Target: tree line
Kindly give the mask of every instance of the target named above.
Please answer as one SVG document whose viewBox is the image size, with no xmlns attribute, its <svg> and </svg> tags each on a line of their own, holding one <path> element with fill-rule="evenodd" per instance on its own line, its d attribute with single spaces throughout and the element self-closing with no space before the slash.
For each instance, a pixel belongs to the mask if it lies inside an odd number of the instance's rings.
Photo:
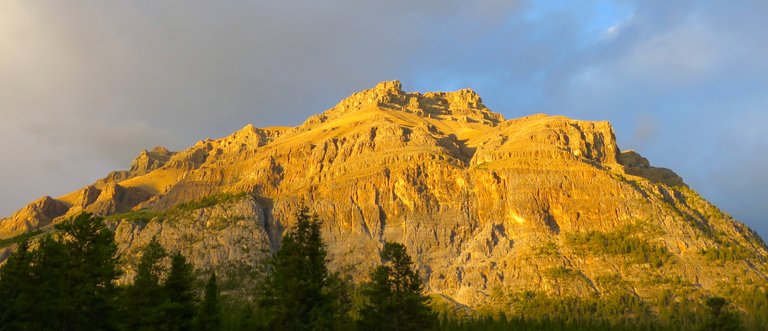
<svg viewBox="0 0 768 331">
<path fill-rule="evenodd" d="M 442 307 L 424 294 L 423 284 L 405 247 L 400 243 L 385 242 L 380 252 L 381 264 L 371 270 L 366 281 L 358 285 L 346 274 L 329 270 L 326 247 L 321 236 L 321 221 L 306 209 L 297 212 L 297 222 L 285 232 L 280 249 L 267 258 L 254 286 L 237 288 L 248 297 L 222 295 L 216 273 L 195 271 L 191 263 L 179 252 L 168 252 L 154 239 L 143 248 L 132 283 L 117 286 L 117 280 L 123 276 L 113 232 L 106 227 L 103 219 L 89 214 L 82 214 L 56 226 L 56 231 L 33 242 L 23 241 L 0 269 L 0 331 L 11 330 L 375 330 L 722 330 L 759 329 L 765 326 L 765 317 L 741 321 L 736 309 L 722 298 L 710 298 L 698 303 L 682 301 L 670 294 L 664 296 L 666 308 L 654 313 L 647 303 L 629 294 L 606 298 L 553 298 L 541 293 L 524 293 L 501 296 L 501 308 L 486 314 L 457 315 L 454 308 Z M 761 290 L 744 294 L 742 300 L 764 313 L 768 307 L 768 292 Z"/>
<path fill-rule="evenodd" d="M 210 275 L 201 299 L 194 289 L 195 277 L 191 264 L 179 252 L 170 256 L 155 239 L 144 249 L 134 282 L 125 286 L 119 286 L 115 283 L 122 274 L 113 232 L 106 228 L 101 218 L 85 213 L 56 226 L 56 234 L 45 236 L 35 242 L 23 241 L 0 269 L 0 330 L 219 330 L 218 293 L 215 273 Z M 165 270 L 163 261 L 170 257 L 170 270 Z"/>
<path fill-rule="evenodd" d="M 297 222 L 285 233 L 280 249 L 267 260 L 263 278 L 255 289 L 256 299 L 252 302 L 237 302 L 223 307 L 215 273 L 210 273 L 201 295 L 196 287 L 195 269 L 178 251 L 170 255 L 155 238 L 144 248 L 132 283 L 119 287 L 116 282 L 122 275 L 113 232 L 106 227 L 102 218 L 85 213 L 56 226 L 56 231 L 34 242 L 23 241 L 0 269 L 0 330 L 351 330 L 429 330 L 437 325 L 436 315 L 428 308 L 428 298 L 423 293 L 422 283 L 404 246 L 397 243 L 385 243 L 381 253 L 383 263 L 370 272 L 370 281 L 356 288 L 349 278 L 328 270 L 327 252 L 321 236 L 321 221 L 303 208 L 297 215 Z"/>
<path fill-rule="evenodd" d="M 381 251 L 382 264 L 374 268 L 370 273 L 368 281 L 358 286 L 352 282 L 349 276 L 329 271 L 326 247 L 321 236 L 321 222 L 316 215 L 311 215 L 306 208 L 297 213 L 297 221 L 284 235 L 280 249 L 266 261 L 262 279 L 255 288 L 255 302 L 253 306 L 247 304 L 228 312 L 222 329 L 243 330 L 427 330 L 437 328 L 437 318 L 428 305 L 428 297 L 424 295 L 422 282 L 404 245 L 398 243 L 386 242 Z"/>
</svg>

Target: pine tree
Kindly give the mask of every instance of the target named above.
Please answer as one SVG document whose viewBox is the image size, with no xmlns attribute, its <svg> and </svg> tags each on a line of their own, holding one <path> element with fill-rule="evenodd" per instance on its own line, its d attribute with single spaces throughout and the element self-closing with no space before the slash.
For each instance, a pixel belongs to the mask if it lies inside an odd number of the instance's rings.
<svg viewBox="0 0 768 331">
<path fill-rule="evenodd" d="M 7 329 L 96 330 L 111 329 L 115 327 L 115 302 L 117 291 L 115 280 L 121 275 L 117 265 L 116 247 L 113 233 L 104 226 L 103 219 L 87 213 L 83 213 L 56 226 L 56 237 L 48 235 L 38 240 L 37 249 L 30 253 L 28 244 L 23 243 L 3 270 L 0 283 L 0 290 L 6 303 L 2 305 L 3 325 L 11 325 Z M 6 301 L 6 297 L 16 299 Z M 11 286 L 6 282 L 15 282 Z"/>
<path fill-rule="evenodd" d="M 705 303 L 708 309 L 708 317 L 702 329 L 709 331 L 733 331 L 741 329 L 738 316 L 728 308 L 729 302 L 725 299 L 721 297 L 712 297 L 707 299 Z"/>
<path fill-rule="evenodd" d="M 354 297 L 356 287 L 351 274 L 351 266 L 342 272 L 334 272 L 329 274 L 327 283 L 324 291 L 331 307 L 330 308 L 334 313 L 331 323 L 331 329 L 336 330 L 350 330 L 354 329 L 355 308 Z"/>
<path fill-rule="evenodd" d="M 417 272 L 413 268 L 411 259 L 403 244 L 386 242 L 381 254 L 383 265 L 377 267 L 371 271 L 370 280 L 363 288 L 365 303 L 361 311 L 360 328 L 367 330 L 427 330 L 436 326 L 436 318 L 427 305 L 428 298 L 422 294 L 423 290 L 421 280 Z"/>
<path fill-rule="evenodd" d="M 258 301 L 259 313 L 269 330 L 323 330 L 332 328 L 336 316 L 333 311 L 331 301 L 325 291 L 328 281 L 328 271 L 326 265 L 326 250 L 321 237 L 321 223 L 317 216 L 311 216 L 305 207 L 297 215 L 297 222 L 284 236 L 281 247 L 269 260 L 267 266 L 267 276 L 260 289 L 260 297 Z"/>
<path fill-rule="evenodd" d="M 67 256 L 66 268 L 64 272 L 67 284 L 62 295 L 67 299 L 65 304 L 71 309 L 71 314 L 68 318 L 67 329 L 76 330 L 93 330 L 113 328 L 116 321 L 116 304 L 117 288 L 115 282 L 121 274 L 118 264 L 117 247 L 114 238 L 114 233 L 105 226 L 103 219 L 88 213 L 82 213 L 71 220 L 55 226 Z"/>
<path fill-rule="evenodd" d="M 160 283 L 161 278 L 164 272 L 163 261 L 167 255 L 165 250 L 154 237 L 147 246 L 143 249 L 143 253 L 137 268 L 137 273 L 133 283 L 126 288 L 123 299 L 124 311 L 123 317 L 125 328 L 132 330 L 155 330 L 159 329 L 164 325 L 163 316 L 163 305 L 166 300 L 166 294 Z"/>
<path fill-rule="evenodd" d="M 185 257 L 178 252 L 172 257 L 171 264 L 171 268 L 167 278 L 164 283 L 164 288 L 167 300 L 163 306 L 164 321 L 166 330 L 190 330 L 196 311 L 196 297 L 193 288 L 195 279 L 192 265 L 188 263 Z"/>
<path fill-rule="evenodd" d="M 221 316 L 219 298 L 219 291 L 215 272 L 212 272 L 205 286 L 204 298 L 200 306 L 200 309 L 196 321 L 195 329 L 198 331 L 208 331 L 219 330 L 221 327 Z"/>
<path fill-rule="evenodd" d="M 35 285 L 32 281 L 32 262 L 33 254 L 29 250 L 29 243 L 24 240 L 19 246 L 7 259 L 5 264 L 0 269 L 0 302 L 0 325 L 4 325 L 8 329 L 29 329 L 29 323 L 35 318 L 31 313 L 35 304 L 32 294 Z"/>
<path fill-rule="evenodd" d="M 33 252 L 31 275 L 30 281 L 34 286 L 29 293 L 33 304 L 29 315 L 34 316 L 29 329 L 52 330 L 69 330 L 68 326 L 75 309 L 68 304 L 72 301 L 70 287 L 72 286 L 68 280 L 67 270 L 68 258 L 63 245 L 50 235 L 39 240 L 37 249 Z"/>
</svg>

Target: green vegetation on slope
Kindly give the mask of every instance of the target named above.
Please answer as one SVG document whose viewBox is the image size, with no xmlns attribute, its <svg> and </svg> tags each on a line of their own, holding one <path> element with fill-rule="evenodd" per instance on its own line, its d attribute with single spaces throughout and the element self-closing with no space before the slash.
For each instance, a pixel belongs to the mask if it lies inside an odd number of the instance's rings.
<svg viewBox="0 0 768 331">
<path fill-rule="evenodd" d="M 648 263 L 655 267 L 659 267 L 671 261 L 673 257 L 666 247 L 652 244 L 634 235 L 629 229 L 610 232 L 605 232 L 591 231 L 579 234 L 570 234 L 566 236 L 566 240 L 575 247 L 583 248 L 594 254 L 624 255 L 629 257 L 632 262 L 641 263 Z"/>
<path fill-rule="evenodd" d="M 488 308 L 479 313 L 441 299 L 425 297 L 422 282 L 404 245 L 385 242 L 381 254 L 382 264 L 372 270 L 367 281 L 356 285 L 350 277 L 329 271 L 325 245 L 321 239 L 319 220 L 304 209 L 297 216 L 298 222 L 286 232 L 282 246 L 259 271 L 243 273 L 240 277 L 254 277 L 255 285 L 236 288 L 250 296 L 220 296 L 216 276 L 211 274 L 204 289 L 196 279 L 191 265 L 180 253 L 169 254 L 154 240 L 144 248 L 133 283 L 120 287 L 115 284 L 119 274 L 114 234 L 105 227 L 103 219 L 85 213 L 56 227 L 59 235 L 43 235 L 33 250 L 25 240 L 0 269 L 0 325 L 7 329 L 231 330 L 597 330 L 763 330 L 768 323 L 768 288 L 763 284 L 724 288 L 732 302 L 720 297 L 696 296 L 695 292 L 675 287 L 662 291 L 655 300 L 643 300 L 629 289 L 585 297 L 555 296 L 541 292 L 518 292 L 495 289 Z M 655 253 L 663 263 L 669 252 L 634 237 L 619 240 L 616 233 L 591 233 L 568 239 L 594 252 L 629 256 L 638 262 L 653 263 Z M 547 278 L 584 277 L 577 271 L 562 266 L 546 270 Z M 622 278 L 613 273 L 595 279 L 599 286 L 622 286 Z"/>
<path fill-rule="evenodd" d="M 155 211 L 146 209 L 131 211 L 123 213 L 111 215 L 105 218 L 108 220 L 124 220 L 134 222 L 148 223 L 152 220 L 173 220 L 187 214 L 192 211 L 224 204 L 235 202 L 250 196 L 247 192 L 234 193 L 224 192 L 210 195 L 199 199 L 178 204 L 171 208 L 165 211 Z M 233 221 L 240 220 L 237 217 L 233 217 Z"/>
<path fill-rule="evenodd" d="M 700 250 L 700 254 L 711 261 L 718 261 L 722 262 L 731 261 L 729 262 L 756 258 L 754 253 L 737 244 L 729 242 L 725 242 L 718 247 L 712 247 Z"/>
<path fill-rule="evenodd" d="M 5 247 L 14 244 L 20 243 L 26 241 L 43 233 L 43 230 L 32 230 L 34 231 L 27 232 L 13 237 L 7 238 L 0 240 L 0 247 Z"/>
<path fill-rule="evenodd" d="M 178 210 L 185 211 L 191 211 L 204 208 L 226 203 L 234 202 L 249 196 L 249 194 L 245 192 L 234 193 L 224 192 L 222 193 L 214 194 L 195 200 L 178 204 L 174 208 Z"/>
<path fill-rule="evenodd" d="M 113 233 L 104 227 L 102 219 L 88 214 L 83 214 L 56 226 L 59 235 L 55 238 L 49 235 L 39 240 L 34 251 L 27 242 L 21 243 L 19 249 L 10 256 L 7 263 L 0 269 L 0 326 L 8 330 L 96 330 L 111 329 L 118 317 L 117 297 L 120 292 L 115 282 L 120 275 Z"/>
</svg>

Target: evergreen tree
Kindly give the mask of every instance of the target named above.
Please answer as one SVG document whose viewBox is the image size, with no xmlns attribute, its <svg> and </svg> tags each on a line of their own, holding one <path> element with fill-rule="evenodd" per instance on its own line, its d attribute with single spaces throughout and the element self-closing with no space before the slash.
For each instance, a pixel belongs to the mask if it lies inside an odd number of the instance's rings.
<svg viewBox="0 0 768 331">
<path fill-rule="evenodd" d="M 127 329 L 134 330 L 155 330 L 159 329 L 164 325 L 163 316 L 163 305 L 166 300 L 166 293 L 161 285 L 160 281 L 164 272 L 163 261 L 167 255 L 165 250 L 154 237 L 144 249 L 139 263 L 137 267 L 137 273 L 134 280 L 134 283 L 126 288 L 123 300 L 124 310 L 123 318 Z"/>
<path fill-rule="evenodd" d="M 118 264 L 117 247 L 114 238 L 114 233 L 104 225 L 103 219 L 88 213 L 82 213 L 71 220 L 57 225 L 60 240 L 66 253 L 66 267 L 62 275 L 67 283 L 61 295 L 65 298 L 65 305 L 72 311 L 68 318 L 67 329 L 76 330 L 89 330 L 110 329 L 114 328 L 116 315 L 116 302 L 117 290 L 115 282 L 121 274 Z"/>
<path fill-rule="evenodd" d="M 29 251 L 29 243 L 24 240 L 19 246 L 7 259 L 5 264 L 0 269 L 0 324 L 9 330 L 18 329 L 28 329 L 30 322 L 34 319 L 34 315 L 29 314 L 33 311 L 35 303 L 32 293 L 35 285 L 32 281 L 32 263 L 33 253 Z"/>
<path fill-rule="evenodd" d="M 250 302 L 228 302 L 227 306 L 222 312 L 222 330 L 260 330 L 265 328 L 263 325 L 264 323 L 256 313 L 255 308 Z"/>
<path fill-rule="evenodd" d="M 205 286 L 204 297 L 197 317 L 195 329 L 198 331 L 206 331 L 219 330 L 222 324 L 221 319 L 219 291 L 215 272 L 212 272 Z"/>
<path fill-rule="evenodd" d="M 331 323 L 331 329 L 336 330 L 350 330 L 354 329 L 355 306 L 353 299 L 356 288 L 351 275 L 351 268 L 347 267 L 343 272 L 334 272 L 329 274 L 325 290 L 326 296 L 331 306 L 331 309 L 334 313 Z"/>
<path fill-rule="evenodd" d="M 711 297 L 706 300 L 706 305 L 708 309 L 708 314 L 706 322 L 704 323 L 703 330 L 712 331 L 733 331 L 741 329 L 738 316 L 728 308 L 729 302 L 725 299 L 721 297 Z"/>
<path fill-rule="evenodd" d="M 266 278 L 260 287 L 258 304 L 259 312 L 266 328 L 270 330 L 323 330 L 332 328 L 336 316 L 332 310 L 332 304 L 326 292 L 329 274 L 326 265 L 326 250 L 321 237 L 321 223 L 317 216 L 311 216 L 305 207 L 297 215 L 297 221 L 284 236 L 281 247 L 268 261 Z"/>
<path fill-rule="evenodd" d="M 413 269 L 411 257 L 407 254 L 404 244 L 386 242 L 381 255 L 383 264 L 371 271 L 370 280 L 363 288 L 363 293 L 365 300 L 361 313 L 360 328 L 367 330 L 426 330 L 436 326 L 436 318 L 427 305 L 428 298 L 424 295 L 421 280 L 417 272 Z"/>
<path fill-rule="evenodd" d="M 196 297 L 193 288 L 195 279 L 192 265 L 188 263 L 185 257 L 178 252 L 171 258 L 171 268 L 167 278 L 164 283 L 164 288 L 167 300 L 163 307 L 164 321 L 166 325 L 163 329 L 170 330 L 190 330 L 192 326 L 192 322 L 195 316 L 196 308 Z"/>
<path fill-rule="evenodd" d="M 117 291 L 115 280 L 121 275 L 117 266 L 116 247 L 113 233 L 104 226 L 103 219 L 84 213 L 55 226 L 58 231 L 55 237 L 49 235 L 39 240 L 36 251 L 30 252 L 28 244 L 23 243 L 1 273 L 0 288 L 3 295 L 2 314 L 3 324 L 9 329 L 100 330 L 115 329 L 115 302 Z M 15 299 L 6 301 L 6 297 Z"/>
<path fill-rule="evenodd" d="M 68 326 L 74 312 L 73 307 L 69 306 L 72 298 L 68 297 L 71 293 L 67 274 L 68 266 L 67 255 L 61 243 L 49 235 L 39 241 L 37 249 L 33 252 L 31 275 L 30 281 L 33 286 L 29 293 L 33 305 L 29 315 L 33 318 L 29 329 L 52 330 L 68 330 Z"/>
</svg>

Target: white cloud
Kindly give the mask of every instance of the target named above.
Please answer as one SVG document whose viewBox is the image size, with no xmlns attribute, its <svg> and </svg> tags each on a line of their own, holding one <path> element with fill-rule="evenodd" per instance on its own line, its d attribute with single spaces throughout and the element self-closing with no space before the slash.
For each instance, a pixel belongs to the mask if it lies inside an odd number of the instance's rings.
<svg viewBox="0 0 768 331">
<path fill-rule="evenodd" d="M 663 83 L 684 84 L 700 80 L 718 70 L 723 63 L 725 54 L 718 39 L 722 37 L 713 29 L 695 19 L 691 18 L 688 22 L 683 23 L 671 30 L 657 35 L 634 46 L 619 65 L 629 75 L 633 75 L 645 79 Z"/>
</svg>

